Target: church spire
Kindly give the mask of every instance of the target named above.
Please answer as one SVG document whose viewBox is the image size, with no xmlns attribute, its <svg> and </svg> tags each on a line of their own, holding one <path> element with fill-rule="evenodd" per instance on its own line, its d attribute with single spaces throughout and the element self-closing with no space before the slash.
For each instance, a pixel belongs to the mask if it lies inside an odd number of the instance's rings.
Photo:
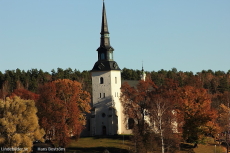
<svg viewBox="0 0 230 153">
<path fill-rule="evenodd" d="M 106 14 L 105 4 L 103 0 L 103 4 L 102 17 L 101 32 L 101 34 L 100 32 L 101 36 L 100 47 L 98 48 L 98 52 L 100 48 L 106 48 L 108 50 L 110 49 L 112 51 L 114 50 L 110 45 L 109 35 L 108 26 Z"/>
<path fill-rule="evenodd" d="M 109 34 L 108 29 L 107 19 L 106 14 L 105 5 L 103 0 L 103 4 L 102 17 L 101 31 L 100 35 L 101 34 L 103 37 L 104 35 L 105 34 Z"/>
<path fill-rule="evenodd" d="M 95 64 L 92 70 L 93 71 L 102 71 L 119 70 L 120 72 L 120 68 L 119 68 L 117 63 L 114 60 L 113 53 L 114 49 L 113 48 L 110 44 L 110 39 L 109 35 L 107 19 L 106 14 L 105 4 L 103 0 L 102 16 L 101 29 L 100 35 L 101 33 L 100 41 L 100 45 L 98 49 L 97 48 L 98 56 L 98 60 Z"/>
<path fill-rule="evenodd" d="M 104 0 L 103 2 L 102 17 L 101 30 L 100 47 L 97 49 L 99 56 L 98 60 L 113 60 L 112 55 L 114 50 L 112 46 L 110 46 L 110 40 L 109 36 L 108 25 L 107 21 L 105 5 Z M 109 57 L 109 54 L 111 54 L 111 57 Z"/>
</svg>

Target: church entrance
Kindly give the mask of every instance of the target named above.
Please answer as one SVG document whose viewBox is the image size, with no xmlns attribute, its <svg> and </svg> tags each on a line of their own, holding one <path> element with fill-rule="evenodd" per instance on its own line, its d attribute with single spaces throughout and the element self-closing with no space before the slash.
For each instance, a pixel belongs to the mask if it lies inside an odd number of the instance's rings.
<svg viewBox="0 0 230 153">
<path fill-rule="evenodd" d="M 106 126 L 103 126 L 102 129 L 102 134 L 105 135 L 106 135 Z"/>
</svg>

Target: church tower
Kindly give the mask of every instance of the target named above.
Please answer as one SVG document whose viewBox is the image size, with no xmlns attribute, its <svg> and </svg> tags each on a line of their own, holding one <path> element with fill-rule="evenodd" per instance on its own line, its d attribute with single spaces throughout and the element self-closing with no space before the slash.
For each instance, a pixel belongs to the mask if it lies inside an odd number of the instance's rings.
<svg viewBox="0 0 230 153">
<path fill-rule="evenodd" d="M 140 75 L 141 79 L 141 80 L 145 81 L 146 77 L 146 74 L 143 67 L 143 63 L 142 61 L 142 66 L 141 77 Z"/>
<path fill-rule="evenodd" d="M 122 110 L 122 106 L 119 99 L 120 94 L 121 82 L 121 71 L 118 65 L 114 60 L 113 56 L 114 48 L 110 44 L 110 40 L 107 21 L 106 14 L 105 5 L 103 1 L 102 17 L 100 45 L 97 50 L 98 54 L 98 60 L 94 65 L 91 71 L 92 79 L 92 99 L 93 107 L 91 111 L 90 128 L 90 132 L 92 136 L 97 135 L 112 135 L 117 134 L 126 133 L 126 125 L 124 122 L 124 116 Z"/>
</svg>

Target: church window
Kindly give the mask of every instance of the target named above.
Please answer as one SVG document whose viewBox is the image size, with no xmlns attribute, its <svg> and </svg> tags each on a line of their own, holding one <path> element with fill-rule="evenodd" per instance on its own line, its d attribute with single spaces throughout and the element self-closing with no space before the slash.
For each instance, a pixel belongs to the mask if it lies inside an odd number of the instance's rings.
<svg viewBox="0 0 230 153">
<path fill-rule="evenodd" d="M 104 82 L 104 81 L 103 77 L 100 77 L 100 84 L 103 84 Z"/>
<path fill-rule="evenodd" d="M 115 77 L 115 84 L 117 84 L 117 77 Z"/>
<path fill-rule="evenodd" d="M 102 114 L 103 119 L 106 115 L 105 113 L 102 113 Z"/>
<path fill-rule="evenodd" d="M 103 53 L 101 53 L 101 59 L 104 60 L 105 58 L 105 54 Z"/>
<path fill-rule="evenodd" d="M 133 129 L 134 125 L 134 119 L 133 118 L 129 118 L 128 121 L 128 129 Z"/>
<path fill-rule="evenodd" d="M 113 55 L 111 51 L 109 54 L 110 61 L 111 60 L 113 60 Z"/>
<path fill-rule="evenodd" d="M 104 99 L 105 97 L 105 92 L 104 94 Z"/>
<path fill-rule="evenodd" d="M 100 99 L 101 97 L 101 92 L 100 94 Z"/>
</svg>

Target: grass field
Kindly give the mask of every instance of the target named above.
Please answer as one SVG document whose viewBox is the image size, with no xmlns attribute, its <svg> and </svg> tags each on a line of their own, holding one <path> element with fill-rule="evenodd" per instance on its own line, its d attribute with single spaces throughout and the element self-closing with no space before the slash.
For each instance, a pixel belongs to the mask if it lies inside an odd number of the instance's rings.
<svg viewBox="0 0 230 153">
<path fill-rule="evenodd" d="M 217 142 L 214 142 L 214 139 L 210 137 L 206 137 L 206 140 L 205 145 L 200 144 L 199 143 L 198 148 L 194 148 L 194 152 L 197 153 L 226 153 L 226 151 L 225 147 L 221 145 Z"/>
<path fill-rule="evenodd" d="M 197 153 L 224 153 L 224 149 L 223 146 L 219 145 L 221 146 L 217 145 L 215 148 L 215 145 L 199 145 L 199 147 L 198 148 L 194 148 L 194 152 Z"/>
<path fill-rule="evenodd" d="M 69 146 L 68 147 L 67 152 L 70 153 L 102 153 L 107 149 L 111 153 L 127 153 L 131 152 L 129 151 L 132 147 L 133 144 L 129 141 L 129 137 L 127 136 L 116 136 L 118 137 L 113 137 L 109 138 L 105 137 L 104 138 L 98 137 L 92 137 L 80 138 L 77 142 L 73 140 Z M 211 139 L 204 145 L 199 144 L 197 148 L 192 148 L 192 144 L 187 144 L 186 146 L 188 147 L 181 148 L 181 151 L 176 152 L 179 153 L 222 153 L 226 152 L 223 146 L 219 145 L 217 144 L 219 143 L 215 143 Z M 160 151 L 156 152 L 153 153 L 160 153 Z"/>
<path fill-rule="evenodd" d="M 77 141 L 72 141 L 72 142 L 68 147 L 67 153 L 68 152 L 73 152 L 75 151 L 77 153 L 101 153 L 105 150 L 107 149 L 111 152 L 109 153 L 128 153 L 130 149 L 132 144 L 131 143 L 128 139 L 126 135 L 124 138 L 124 141 L 122 136 L 118 137 L 108 138 L 89 137 L 83 138 L 81 138 L 76 142 Z"/>
<path fill-rule="evenodd" d="M 198 144 L 198 147 L 197 148 L 193 148 L 194 153 L 226 153 L 226 151 L 225 147 L 221 145 L 217 142 L 214 142 L 214 139 L 210 137 L 206 137 L 204 142 L 203 143 L 205 144 Z"/>
</svg>

